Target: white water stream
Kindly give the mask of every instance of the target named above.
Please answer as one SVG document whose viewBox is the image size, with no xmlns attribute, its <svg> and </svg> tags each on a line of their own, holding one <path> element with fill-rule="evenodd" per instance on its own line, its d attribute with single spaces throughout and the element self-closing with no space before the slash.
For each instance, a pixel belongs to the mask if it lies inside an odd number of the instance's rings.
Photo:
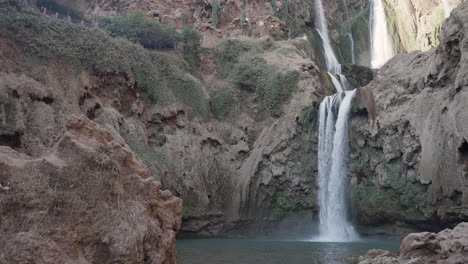
<svg viewBox="0 0 468 264">
<path fill-rule="evenodd" d="M 372 68 L 379 68 L 387 62 L 394 54 L 393 47 L 389 33 L 385 11 L 382 0 L 372 0 L 371 5 L 370 21 L 371 29 L 371 64 Z"/>
<path fill-rule="evenodd" d="M 350 21 L 349 16 L 349 12 L 347 0 L 343 0 L 343 4 L 345 8 L 345 12 L 347 24 L 347 32 L 349 32 L 345 35 L 348 37 L 349 41 L 351 57 L 351 63 L 354 64 L 356 63 L 355 54 L 355 44 L 354 39 L 352 33 Z"/>
<path fill-rule="evenodd" d="M 322 241 L 347 242 L 355 240 L 359 237 L 351 223 L 347 220 L 348 214 L 346 199 L 346 194 L 349 140 L 348 139 L 348 123 L 351 107 L 352 100 L 355 95 L 355 90 L 347 91 L 349 89 L 347 81 L 341 71 L 341 67 L 331 45 L 323 8 L 322 0 L 315 0 L 318 29 L 317 30 L 323 42 L 324 53 L 328 74 L 338 93 L 331 96 L 327 96 L 320 105 L 319 118 L 318 176 L 320 213 L 319 214 L 319 227 L 320 235 L 313 240 Z"/>
<path fill-rule="evenodd" d="M 449 17 L 452 10 L 456 7 L 457 3 L 454 3 L 454 0 L 442 0 L 444 8 L 445 18 L 447 18 Z"/>
<path fill-rule="evenodd" d="M 346 78 L 342 75 L 341 66 L 332 48 L 329 36 L 328 29 L 324 15 L 322 0 L 316 0 L 316 9 L 319 27 L 318 26 L 317 31 L 322 40 L 325 60 L 327 70 L 334 84 L 337 91 L 341 92 L 347 89 L 348 84 Z M 334 75 L 340 77 L 337 79 Z M 338 80 L 338 83 L 334 81 Z"/>
<path fill-rule="evenodd" d="M 315 240 L 324 241 L 343 242 L 354 241 L 359 237 L 352 224 L 347 220 L 348 212 L 346 202 L 346 197 L 348 166 L 349 140 L 348 135 L 348 124 L 352 100 L 355 95 L 355 90 L 352 90 L 326 97 L 321 103 L 319 113 L 319 140 L 318 161 L 319 165 L 318 169 L 319 201 L 320 211 L 319 216 L 320 222 L 319 226 L 320 236 Z"/>
</svg>

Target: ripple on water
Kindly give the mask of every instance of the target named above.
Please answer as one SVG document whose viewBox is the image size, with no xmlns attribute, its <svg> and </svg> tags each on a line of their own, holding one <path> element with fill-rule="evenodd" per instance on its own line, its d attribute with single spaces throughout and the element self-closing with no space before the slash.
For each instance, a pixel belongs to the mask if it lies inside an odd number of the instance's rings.
<svg viewBox="0 0 468 264">
<path fill-rule="evenodd" d="M 251 264 L 336 264 L 343 263 L 337 259 L 359 256 L 363 254 L 369 250 L 375 248 L 381 248 L 396 253 L 399 247 L 401 241 L 397 240 L 375 239 L 363 239 L 357 242 L 338 243 L 334 242 L 290 241 L 246 239 L 191 239 L 189 240 L 178 240 L 177 243 L 179 263 L 184 264 Z"/>
</svg>

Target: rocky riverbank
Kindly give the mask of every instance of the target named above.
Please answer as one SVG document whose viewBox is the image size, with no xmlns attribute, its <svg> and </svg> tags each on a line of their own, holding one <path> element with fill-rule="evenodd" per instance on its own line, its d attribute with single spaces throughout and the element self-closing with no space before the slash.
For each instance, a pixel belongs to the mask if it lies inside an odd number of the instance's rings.
<svg viewBox="0 0 468 264">
<path fill-rule="evenodd" d="M 434 263 L 455 264 L 468 263 L 468 223 L 465 222 L 458 225 L 453 229 L 446 229 L 438 233 L 432 233 L 428 232 L 420 233 L 412 233 L 405 237 L 401 245 L 398 255 L 394 255 L 387 251 L 381 250 L 372 250 L 359 258 L 359 264 L 414 264 L 420 263 L 429 264 Z"/>
</svg>

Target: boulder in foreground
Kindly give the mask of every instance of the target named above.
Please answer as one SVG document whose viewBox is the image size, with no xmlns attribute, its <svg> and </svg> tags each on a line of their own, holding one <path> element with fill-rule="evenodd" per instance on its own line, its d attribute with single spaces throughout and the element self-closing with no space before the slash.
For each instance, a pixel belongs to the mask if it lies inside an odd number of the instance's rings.
<svg viewBox="0 0 468 264">
<path fill-rule="evenodd" d="M 40 158 L 32 158 L 7 147 L 0 147 L 0 183 L 3 187 L 0 191 L 0 250 L 0 263 L 35 263 L 39 264 L 70 263 L 176 263 L 175 237 L 180 227 L 182 202 L 168 191 L 162 191 L 160 183 L 151 178 L 147 168 L 126 146 L 116 142 L 108 131 L 86 118 L 74 116 L 69 121 L 64 135 L 55 146 Z"/>
<path fill-rule="evenodd" d="M 468 222 L 457 225 L 453 230 L 446 229 L 436 234 L 428 232 L 416 233 L 412 233 L 405 237 L 401 245 L 398 256 L 393 256 L 388 252 L 381 250 L 372 250 L 360 258 L 360 264 L 373 264 L 377 263 L 386 264 L 447 264 L 463 264 L 468 263 Z"/>
</svg>

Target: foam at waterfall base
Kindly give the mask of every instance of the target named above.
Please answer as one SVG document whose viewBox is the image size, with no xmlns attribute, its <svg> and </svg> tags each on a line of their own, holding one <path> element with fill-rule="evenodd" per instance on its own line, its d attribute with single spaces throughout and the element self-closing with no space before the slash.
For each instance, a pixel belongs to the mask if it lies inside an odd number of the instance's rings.
<svg viewBox="0 0 468 264">
<path fill-rule="evenodd" d="M 326 234 L 320 234 L 316 236 L 314 236 L 309 240 L 307 241 L 314 242 L 319 242 L 340 243 L 344 243 L 359 242 L 361 239 L 359 235 L 354 228 L 349 222 L 348 224 L 344 226 L 337 232 L 330 232 Z"/>
</svg>

